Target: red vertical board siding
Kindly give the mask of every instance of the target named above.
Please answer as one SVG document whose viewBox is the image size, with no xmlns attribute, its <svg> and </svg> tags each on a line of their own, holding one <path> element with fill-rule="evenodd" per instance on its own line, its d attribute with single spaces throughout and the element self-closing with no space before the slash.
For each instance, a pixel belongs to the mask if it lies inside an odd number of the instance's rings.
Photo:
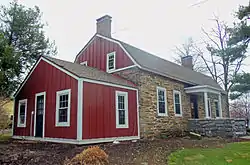
<svg viewBox="0 0 250 165">
<path fill-rule="evenodd" d="M 42 60 L 41 60 L 19 93 L 16 97 L 15 106 L 14 131 L 14 135 L 19 136 L 33 136 L 33 129 L 34 121 L 31 126 L 31 112 L 35 110 L 35 93 L 46 92 L 45 120 L 45 137 L 58 138 L 63 138 L 74 139 L 76 138 L 77 124 L 77 95 L 78 81 L 56 68 Z M 62 90 L 66 89 L 71 89 L 71 98 L 70 121 L 70 127 L 55 127 L 56 109 L 56 92 Z M 18 108 L 18 101 L 23 99 L 28 99 L 27 108 L 26 128 L 17 128 Z M 32 126 L 32 135 L 30 135 L 30 129 Z"/>
<path fill-rule="evenodd" d="M 83 127 L 82 125 L 83 131 L 83 139 L 100 138 L 118 137 L 125 136 L 138 136 L 137 109 L 137 103 L 136 92 L 135 90 L 131 90 L 103 85 L 84 82 L 83 85 Z M 128 106 L 129 128 L 116 128 L 116 110 L 115 106 L 116 102 L 115 93 L 117 91 L 121 91 L 128 92 Z"/>
<path fill-rule="evenodd" d="M 104 71 L 106 71 L 106 58 L 107 54 L 115 51 L 116 53 L 116 69 L 122 68 L 130 66 L 134 64 L 132 61 L 118 44 L 104 39 L 99 37 L 95 37 L 94 39 L 82 53 L 81 51 L 81 53 L 76 60 L 79 64 L 80 63 L 84 61 L 88 61 L 88 66 L 94 67 Z"/>
</svg>

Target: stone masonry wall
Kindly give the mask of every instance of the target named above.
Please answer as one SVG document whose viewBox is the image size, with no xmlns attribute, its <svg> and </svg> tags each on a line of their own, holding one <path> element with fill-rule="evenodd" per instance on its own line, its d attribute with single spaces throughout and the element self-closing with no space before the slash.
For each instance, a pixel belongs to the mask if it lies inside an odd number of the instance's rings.
<svg viewBox="0 0 250 165">
<path fill-rule="evenodd" d="M 191 117 L 190 96 L 184 92 L 184 84 L 179 82 L 144 71 L 137 68 L 132 68 L 130 69 L 126 70 L 116 73 L 119 75 L 133 82 L 138 85 L 139 91 L 140 116 L 140 129 L 141 137 L 150 137 L 157 136 L 161 134 L 171 135 L 171 136 L 183 134 L 182 133 L 187 130 L 187 125 L 188 121 Z M 167 93 L 167 106 L 168 116 L 157 116 L 157 88 L 158 86 L 166 89 Z M 182 110 L 182 117 L 176 117 L 174 111 L 173 94 L 173 90 L 177 90 L 181 92 Z"/>
<path fill-rule="evenodd" d="M 188 130 L 192 132 L 198 133 L 204 136 L 215 137 L 213 136 L 228 137 L 235 137 L 243 135 L 246 135 L 245 119 L 230 119 L 226 118 L 228 119 L 190 119 L 188 122 Z"/>
</svg>

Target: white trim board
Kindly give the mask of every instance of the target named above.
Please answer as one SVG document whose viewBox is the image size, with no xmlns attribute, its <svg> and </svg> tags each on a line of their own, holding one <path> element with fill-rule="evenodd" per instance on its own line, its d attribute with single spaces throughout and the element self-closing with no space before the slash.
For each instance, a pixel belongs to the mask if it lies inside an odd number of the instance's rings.
<svg viewBox="0 0 250 165">
<path fill-rule="evenodd" d="M 78 81 L 78 94 L 77 109 L 77 140 L 81 140 L 82 138 L 82 129 L 83 113 L 83 81 L 84 80 L 80 79 Z"/>
<path fill-rule="evenodd" d="M 117 141 L 123 141 L 136 140 L 141 139 L 137 136 L 130 136 L 118 137 L 104 138 L 88 139 L 78 140 L 74 139 L 56 138 L 50 138 L 46 137 L 44 138 L 40 138 L 29 136 L 12 136 L 13 139 L 28 140 L 40 141 L 49 142 L 61 143 L 74 144 L 82 145 L 83 144 L 90 144 L 103 143 Z"/>
<path fill-rule="evenodd" d="M 39 92 L 41 93 L 36 93 L 35 96 L 35 106 L 34 110 L 35 108 L 34 117 L 34 124 L 33 124 L 34 126 L 33 131 L 34 129 L 33 136 L 37 135 L 36 134 L 36 119 L 37 105 L 37 98 L 38 96 L 42 96 L 43 94 L 44 98 L 44 105 L 43 120 L 43 128 L 42 137 L 46 136 L 45 135 L 45 115 L 46 101 L 46 92 Z"/>
</svg>

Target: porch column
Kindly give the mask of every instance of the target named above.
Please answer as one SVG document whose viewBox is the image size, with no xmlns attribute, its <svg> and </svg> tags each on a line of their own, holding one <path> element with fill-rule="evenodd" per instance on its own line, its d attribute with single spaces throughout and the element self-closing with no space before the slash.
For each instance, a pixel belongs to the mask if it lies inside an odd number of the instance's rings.
<svg viewBox="0 0 250 165">
<path fill-rule="evenodd" d="M 208 97 L 207 92 L 204 92 L 204 100 L 205 108 L 206 118 L 209 118 L 209 114 L 208 105 Z"/>
<path fill-rule="evenodd" d="M 223 117 L 222 112 L 222 106 L 221 93 L 219 93 L 218 98 L 219 105 L 219 109 L 220 117 Z"/>
</svg>

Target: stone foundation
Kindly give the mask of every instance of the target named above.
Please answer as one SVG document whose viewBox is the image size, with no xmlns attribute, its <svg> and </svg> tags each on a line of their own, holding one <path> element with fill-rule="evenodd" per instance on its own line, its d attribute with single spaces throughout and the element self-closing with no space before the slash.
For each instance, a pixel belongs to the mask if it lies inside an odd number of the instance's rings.
<svg viewBox="0 0 250 165">
<path fill-rule="evenodd" d="M 190 119 L 188 122 L 188 130 L 192 132 L 198 133 L 204 136 L 212 137 L 216 136 L 225 137 L 235 137 L 239 136 L 246 135 L 245 119 L 231 119 L 227 118 L 229 119 Z"/>
</svg>

